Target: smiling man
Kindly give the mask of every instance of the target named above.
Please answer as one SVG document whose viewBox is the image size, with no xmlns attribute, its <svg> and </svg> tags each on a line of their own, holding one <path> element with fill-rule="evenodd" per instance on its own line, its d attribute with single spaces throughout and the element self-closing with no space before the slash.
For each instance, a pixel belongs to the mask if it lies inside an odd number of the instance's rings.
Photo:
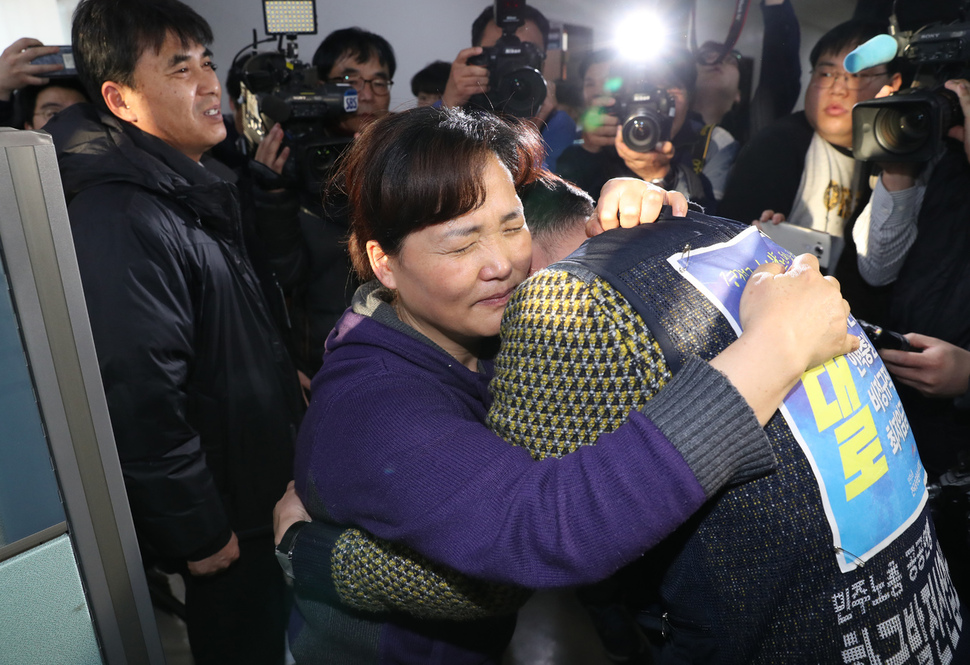
<svg viewBox="0 0 970 665">
<path fill-rule="evenodd" d="M 58 114 L 46 128 L 55 141 L 82 280 L 115 437 L 140 546 L 147 563 L 182 572 L 186 582 L 186 609 L 190 643 L 196 663 L 283 663 L 285 589 L 273 554 L 270 511 L 290 476 L 294 436 L 301 412 L 297 380 L 244 248 L 235 188 L 204 168 L 203 154 L 226 136 L 219 105 L 221 92 L 208 46 L 213 37 L 206 21 L 179 0 L 83 0 L 76 9 L 72 38 L 78 73 L 96 105 L 78 104 Z"/>
</svg>

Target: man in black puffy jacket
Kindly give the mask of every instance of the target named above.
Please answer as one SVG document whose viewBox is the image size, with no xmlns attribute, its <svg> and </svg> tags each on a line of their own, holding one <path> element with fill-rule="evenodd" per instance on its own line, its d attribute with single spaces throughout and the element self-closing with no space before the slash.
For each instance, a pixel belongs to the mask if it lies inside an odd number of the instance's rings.
<svg viewBox="0 0 970 665">
<path fill-rule="evenodd" d="M 175 564 L 185 575 L 188 634 L 196 663 L 283 663 L 286 591 L 272 551 L 272 507 L 290 479 L 294 436 L 302 410 L 296 377 L 243 243 L 236 189 L 206 169 L 201 155 L 224 137 L 219 85 L 207 46 L 213 34 L 203 18 L 177 0 L 83 0 L 74 16 L 73 45 L 80 77 L 98 105 L 78 104 L 47 127 L 55 139 L 82 280 L 114 431 L 140 545 L 147 557 Z"/>
</svg>

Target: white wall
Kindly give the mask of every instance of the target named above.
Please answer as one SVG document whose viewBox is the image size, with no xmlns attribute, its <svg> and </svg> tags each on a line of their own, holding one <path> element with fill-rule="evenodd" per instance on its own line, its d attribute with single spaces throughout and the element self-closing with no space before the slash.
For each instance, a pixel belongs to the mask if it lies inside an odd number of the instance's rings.
<svg viewBox="0 0 970 665">
<path fill-rule="evenodd" d="M 459 50 L 470 45 L 470 24 L 489 0 L 414 0 L 393 2 L 386 0 L 317 0 L 319 35 L 300 37 L 300 57 L 307 62 L 323 38 L 334 29 L 357 26 L 384 36 L 394 47 L 398 63 L 390 109 L 409 108 L 414 102 L 410 89 L 410 78 L 428 63 L 437 59 L 452 61 Z M 260 38 L 264 37 L 261 0 L 185 0 L 211 23 L 215 32 L 214 52 L 223 72 L 227 70 L 233 55 L 251 41 L 252 29 L 257 27 Z M 531 0 L 531 4 L 542 11 L 553 22 L 565 22 L 593 27 L 597 45 L 605 45 L 612 35 L 614 25 L 631 9 L 644 4 L 633 0 Z M 803 69 L 807 70 L 808 51 L 825 30 L 850 17 L 854 7 L 852 0 L 793 0 L 802 30 Z M 698 0 L 698 42 L 710 39 L 724 41 L 735 3 L 727 0 Z M 738 50 L 757 59 L 760 53 L 762 27 L 760 1 L 753 0 Z"/>
<path fill-rule="evenodd" d="M 377 33 L 388 39 L 394 47 L 398 62 L 391 102 L 391 109 L 409 108 L 414 102 L 410 89 L 410 78 L 428 63 L 437 59 L 452 61 L 459 50 L 470 45 L 470 23 L 487 4 L 489 0 L 317 0 L 320 34 L 302 37 L 299 42 L 302 60 L 309 61 L 316 47 L 331 30 L 355 25 Z M 78 0 L 0 0 L 0 50 L 19 37 L 29 35 L 50 44 L 70 42 L 69 15 Z M 223 74 L 228 70 L 233 55 L 251 41 L 253 28 L 264 38 L 261 0 L 184 0 L 210 22 L 215 34 L 214 53 Z M 580 24 L 593 28 L 597 45 L 605 45 L 612 34 L 614 25 L 631 9 L 648 3 L 633 0 L 531 0 L 553 22 Z M 792 0 L 802 28 L 803 69 L 807 71 L 808 51 L 825 30 L 850 17 L 855 3 L 850 0 Z M 729 0 L 698 0 L 698 42 L 713 39 L 722 41 L 727 32 L 735 3 Z M 747 22 L 739 43 L 739 51 L 757 59 L 760 54 L 762 24 L 760 2 L 752 0 Z"/>
<path fill-rule="evenodd" d="M 0 50 L 4 49 L 10 44 L 21 37 L 28 36 L 36 38 L 47 44 L 70 44 L 70 18 L 78 0 L 0 0 Z"/>
</svg>

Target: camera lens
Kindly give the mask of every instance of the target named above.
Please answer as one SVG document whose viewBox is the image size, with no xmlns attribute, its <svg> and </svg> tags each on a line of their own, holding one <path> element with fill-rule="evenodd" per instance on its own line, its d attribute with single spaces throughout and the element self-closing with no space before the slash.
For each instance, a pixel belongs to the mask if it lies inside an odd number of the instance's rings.
<svg viewBox="0 0 970 665">
<path fill-rule="evenodd" d="M 649 152 L 654 150 L 662 135 L 661 119 L 658 114 L 649 108 L 638 113 L 631 114 L 624 123 L 622 129 L 622 141 L 631 149 L 638 152 Z"/>
<path fill-rule="evenodd" d="M 499 80 L 497 92 L 488 94 L 497 107 L 509 114 L 517 117 L 526 118 L 534 116 L 538 111 L 546 97 L 547 91 L 546 84 L 541 74 L 533 68 L 524 67 L 508 73 Z"/>
<path fill-rule="evenodd" d="M 919 104 L 910 106 L 888 107 L 880 110 L 875 119 L 874 126 L 874 135 L 880 146 L 893 154 L 907 154 L 919 150 L 931 137 L 932 127 L 930 110 Z"/>
<path fill-rule="evenodd" d="M 311 145 L 307 151 L 307 165 L 309 173 L 314 177 L 320 179 L 326 178 L 329 174 L 341 152 L 337 146 L 329 145 Z"/>
</svg>

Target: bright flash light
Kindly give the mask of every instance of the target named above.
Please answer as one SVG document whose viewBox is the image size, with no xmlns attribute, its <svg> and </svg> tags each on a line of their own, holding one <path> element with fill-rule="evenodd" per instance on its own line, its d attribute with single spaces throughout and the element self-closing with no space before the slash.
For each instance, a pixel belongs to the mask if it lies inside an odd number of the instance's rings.
<svg viewBox="0 0 970 665">
<path fill-rule="evenodd" d="M 640 10 L 626 16 L 618 25 L 615 32 L 614 45 L 621 59 L 636 61 L 644 61 L 654 59 L 662 53 L 665 46 L 665 24 L 658 12 L 647 10 Z"/>
</svg>

